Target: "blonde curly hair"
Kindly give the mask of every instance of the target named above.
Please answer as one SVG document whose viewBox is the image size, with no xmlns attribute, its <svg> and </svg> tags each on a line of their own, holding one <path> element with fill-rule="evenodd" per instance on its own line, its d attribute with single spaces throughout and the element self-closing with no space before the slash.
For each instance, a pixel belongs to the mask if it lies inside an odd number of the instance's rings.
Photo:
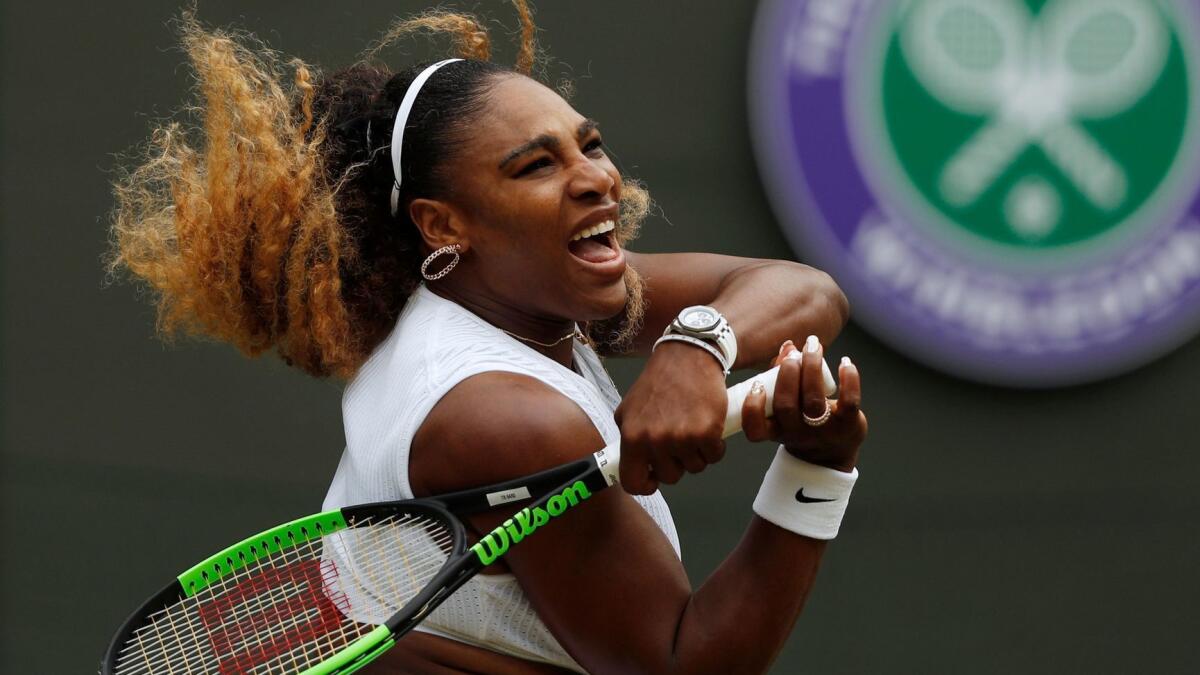
<svg viewBox="0 0 1200 675">
<path fill-rule="evenodd" d="M 437 194 L 445 182 L 438 171 L 459 145 L 471 118 L 482 109 L 489 82 L 504 74 L 529 75 L 539 60 L 531 11 L 525 0 L 512 0 L 522 23 L 516 70 L 492 64 L 489 32 L 475 16 L 438 10 L 394 23 L 353 65 L 327 76 L 299 59 L 285 57 L 246 33 L 204 29 L 189 9 L 180 22 L 182 43 L 195 77 L 195 100 L 184 119 L 163 122 L 113 185 L 116 204 L 111 219 L 110 272 L 130 275 L 152 289 L 158 311 L 158 329 L 166 338 L 182 333 L 228 341 L 249 357 L 275 351 L 287 362 L 313 375 L 349 378 L 390 330 L 417 283 L 422 244 L 403 207 L 394 218 L 386 205 L 393 180 L 385 132 L 371 140 L 371 129 L 390 130 L 398 102 L 422 64 L 394 73 L 377 60 L 382 48 L 416 33 L 450 36 L 455 54 L 467 64 L 422 90 L 422 97 L 463 113 L 450 122 L 435 115 L 409 117 L 428 127 L 405 136 L 405 156 L 434 158 L 406 167 L 401 200 Z M 592 339 L 611 352 L 622 350 L 639 328 L 642 286 L 631 267 L 626 277 L 631 293 L 625 314 L 592 327 Z M 649 195 L 631 179 L 622 191 L 621 241 L 632 240 L 650 205 Z"/>
</svg>

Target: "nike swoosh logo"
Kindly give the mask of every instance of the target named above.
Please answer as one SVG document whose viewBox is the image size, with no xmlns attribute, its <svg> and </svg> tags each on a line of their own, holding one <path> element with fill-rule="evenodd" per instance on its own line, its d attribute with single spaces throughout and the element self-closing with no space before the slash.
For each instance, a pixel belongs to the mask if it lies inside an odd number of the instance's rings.
<svg viewBox="0 0 1200 675">
<path fill-rule="evenodd" d="M 800 488 L 795 495 L 797 501 L 801 503 L 814 503 L 829 502 L 836 501 L 833 499 L 825 499 L 808 497 L 804 495 L 804 488 Z"/>
</svg>

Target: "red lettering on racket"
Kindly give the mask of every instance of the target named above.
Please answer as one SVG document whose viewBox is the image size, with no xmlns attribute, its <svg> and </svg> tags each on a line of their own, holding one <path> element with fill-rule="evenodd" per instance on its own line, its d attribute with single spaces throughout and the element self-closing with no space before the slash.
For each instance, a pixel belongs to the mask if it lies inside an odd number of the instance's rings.
<svg viewBox="0 0 1200 675">
<path fill-rule="evenodd" d="M 302 560 L 280 567 L 267 569 L 239 583 L 197 608 L 213 651 L 219 660 L 218 667 L 221 675 L 234 675 L 248 672 L 321 636 L 339 630 L 349 609 L 349 602 L 333 582 L 338 574 L 336 565 L 330 560 Z"/>
</svg>

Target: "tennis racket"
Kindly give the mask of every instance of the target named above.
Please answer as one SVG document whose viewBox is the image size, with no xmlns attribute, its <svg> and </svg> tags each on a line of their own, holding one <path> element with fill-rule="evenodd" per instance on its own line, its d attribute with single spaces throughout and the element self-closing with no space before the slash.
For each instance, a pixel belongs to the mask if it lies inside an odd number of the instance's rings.
<svg viewBox="0 0 1200 675">
<path fill-rule="evenodd" d="M 550 521 L 555 520 L 619 480 L 619 445 L 613 444 L 588 457 L 519 479 L 430 498 L 357 505 L 307 516 L 257 534 L 229 547 L 179 575 L 135 611 L 116 633 L 101 664 L 101 675 L 202 674 L 305 675 L 350 674 L 372 661 L 420 622 L 469 579 Z M 468 546 L 462 516 L 533 498 L 537 499 L 473 544 Z M 754 380 L 763 383 L 768 396 L 768 415 L 778 367 L 729 388 L 724 437 L 740 431 L 742 404 Z M 831 395 L 835 386 L 827 365 L 823 364 L 826 391 Z"/>
</svg>

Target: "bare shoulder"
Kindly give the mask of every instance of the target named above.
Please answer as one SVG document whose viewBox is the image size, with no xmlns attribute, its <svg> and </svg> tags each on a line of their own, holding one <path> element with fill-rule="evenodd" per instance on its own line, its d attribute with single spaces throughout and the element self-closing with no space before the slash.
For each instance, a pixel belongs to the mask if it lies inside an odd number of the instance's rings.
<svg viewBox="0 0 1200 675">
<path fill-rule="evenodd" d="M 545 383 L 526 375 L 495 371 L 475 375 L 456 385 L 436 404 L 415 434 L 410 457 L 409 476 L 416 496 L 437 494 L 497 482 L 532 473 L 583 457 L 603 447 L 604 441 L 584 411 L 573 401 Z"/>
</svg>

